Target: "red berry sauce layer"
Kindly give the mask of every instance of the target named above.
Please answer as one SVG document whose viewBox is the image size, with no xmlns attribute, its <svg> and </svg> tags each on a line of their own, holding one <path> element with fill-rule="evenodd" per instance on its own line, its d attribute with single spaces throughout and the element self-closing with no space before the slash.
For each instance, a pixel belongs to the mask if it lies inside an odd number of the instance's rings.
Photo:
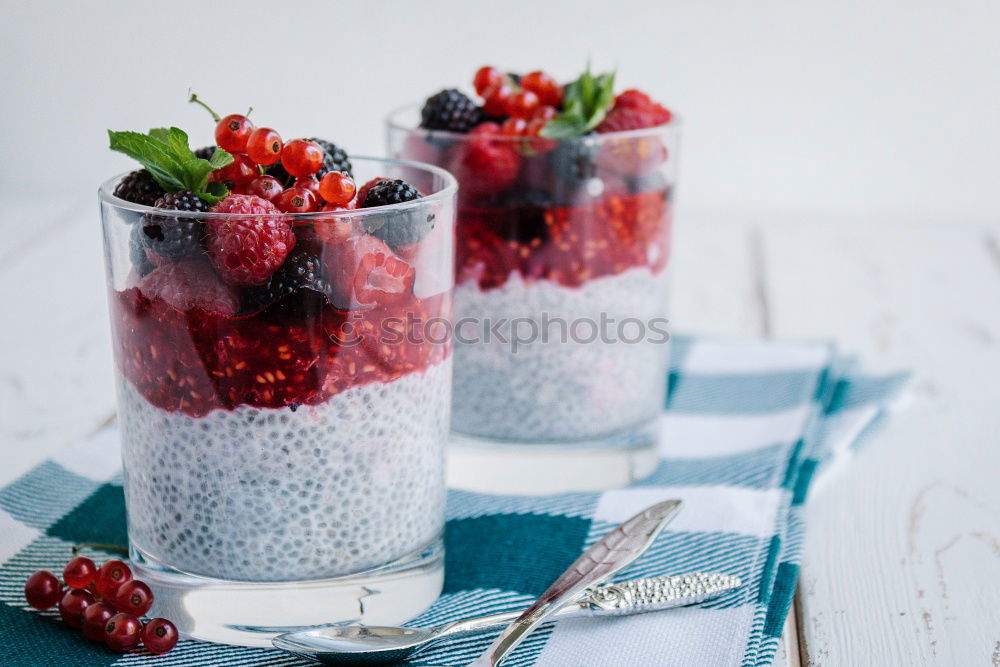
<svg viewBox="0 0 1000 667">
<path fill-rule="evenodd" d="M 634 194 L 612 194 L 588 205 L 566 206 L 539 206 L 529 205 L 498 208 L 483 208 L 465 205 L 459 208 L 456 268 L 458 283 L 474 280 L 482 290 L 503 286 L 513 271 L 528 279 L 553 281 L 567 287 L 578 287 L 593 279 L 617 274 L 634 267 L 648 266 L 653 273 L 659 273 L 666 265 L 669 256 L 670 218 L 668 191 L 664 190 Z"/>
<path fill-rule="evenodd" d="M 309 304 L 298 308 L 306 311 L 305 317 L 285 318 L 273 308 L 248 316 L 233 316 L 198 306 L 183 312 L 159 296 L 150 298 L 137 287 L 114 293 L 111 300 L 116 355 L 122 374 L 153 406 L 198 417 L 216 409 L 230 410 L 242 405 L 268 409 L 319 404 L 351 386 L 390 381 L 439 363 L 450 355 L 450 344 L 421 339 L 419 330 L 409 337 L 402 334 L 406 322 L 425 322 L 434 317 L 450 318 L 450 295 L 446 293 L 423 299 L 411 295 L 384 307 L 350 311 L 336 309 L 320 294 Z M 382 325 L 390 318 L 399 323 L 387 336 Z"/>
</svg>

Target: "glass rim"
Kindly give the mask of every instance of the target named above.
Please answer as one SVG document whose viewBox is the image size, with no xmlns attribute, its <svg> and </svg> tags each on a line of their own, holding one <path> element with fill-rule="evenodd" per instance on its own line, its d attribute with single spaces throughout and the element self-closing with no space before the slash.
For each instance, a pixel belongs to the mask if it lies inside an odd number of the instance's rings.
<svg viewBox="0 0 1000 667">
<path fill-rule="evenodd" d="M 650 128 L 585 135 L 560 139 L 543 139 L 547 141 L 565 142 L 603 143 L 615 140 L 644 138 L 663 135 L 678 130 L 682 127 L 682 121 L 678 115 L 672 113 L 671 121 Z M 407 112 L 419 111 L 420 103 L 411 103 L 395 108 L 385 116 L 385 124 L 390 129 L 426 136 L 432 135 L 439 137 L 451 138 L 460 141 L 468 141 L 471 136 L 467 133 L 461 133 L 448 130 L 428 129 L 402 122 L 398 118 Z M 514 142 L 539 141 L 538 137 L 524 137 L 495 135 L 490 137 L 491 142 L 509 141 Z"/>
<path fill-rule="evenodd" d="M 414 209 L 434 204 L 454 197 L 458 189 L 458 183 L 454 176 L 445 169 L 431 164 L 409 160 L 350 155 L 349 160 L 354 161 L 400 166 L 418 169 L 442 178 L 445 185 L 433 193 L 411 201 L 374 207 L 328 211 L 317 211 L 301 213 L 279 213 L 284 217 L 300 221 L 319 219 L 362 217 L 366 215 Z M 114 195 L 114 189 L 120 180 L 130 172 L 122 172 L 106 180 L 99 186 L 98 193 L 100 201 L 116 208 L 141 213 L 154 213 L 159 216 L 170 216 L 203 219 L 219 219 L 252 218 L 273 214 L 232 213 L 218 212 L 195 212 L 161 209 L 124 200 Z"/>
</svg>

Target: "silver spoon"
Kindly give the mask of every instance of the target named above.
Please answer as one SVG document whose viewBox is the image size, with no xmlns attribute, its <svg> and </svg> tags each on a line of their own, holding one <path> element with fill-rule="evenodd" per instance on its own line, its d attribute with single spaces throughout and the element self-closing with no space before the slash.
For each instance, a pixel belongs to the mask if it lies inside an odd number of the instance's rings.
<svg viewBox="0 0 1000 667">
<path fill-rule="evenodd" d="M 399 662 L 444 639 L 503 628 L 523 613 L 516 611 L 488 615 L 455 621 L 428 628 L 350 625 L 321 627 L 284 634 L 272 639 L 275 647 L 331 665 L 378 665 Z M 726 574 L 697 572 L 683 575 L 655 577 L 601 585 L 587 590 L 578 598 L 552 615 L 548 620 L 643 613 L 689 605 L 737 588 L 742 584 L 740 578 Z"/>
</svg>

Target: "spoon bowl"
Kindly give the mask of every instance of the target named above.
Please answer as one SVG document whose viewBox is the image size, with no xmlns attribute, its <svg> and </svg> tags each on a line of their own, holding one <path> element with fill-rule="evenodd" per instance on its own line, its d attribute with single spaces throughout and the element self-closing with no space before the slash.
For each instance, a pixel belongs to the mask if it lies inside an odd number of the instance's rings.
<svg viewBox="0 0 1000 667">
<path fill-rule="evenodd" d="M 349 625 L 351 626 L 325 627 L 291 633 L 274 638 L 272 643 L 277 648 L 292 652 L 331 665 L 368 665 L 389 664 L 406 659 L 420 647 L 438 636 L 433 630 L 421 628 Z"/>
</svg>

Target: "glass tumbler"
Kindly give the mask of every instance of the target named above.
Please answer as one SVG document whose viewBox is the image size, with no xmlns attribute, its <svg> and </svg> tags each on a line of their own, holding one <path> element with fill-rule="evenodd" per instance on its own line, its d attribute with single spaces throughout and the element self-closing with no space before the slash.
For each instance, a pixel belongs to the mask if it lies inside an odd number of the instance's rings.
<svg viewBox="0 0 1000 667">
<path fill-rule="evenodd" d="M 118 398 L 130 555 L 138 574 L 155 590 L 153 614 L 169 618 L 190 638 L 268 647 L 272 636 L 287 629 L 342 620 L 395 626 L 414 617 L 436 600 L 443 582 L 444 464 L 451 396 L 454 178 L 440 168 L 400 161 L 353 158 L 355 177 L 360 184 L 375 176 L 405 179 L 425 196 L 404 204 L 324 213 L 261 215 L 169 211 L 129 203 L 112 195 L 120 177 L 104 183 L 100 191 Z M 209 235 L 275 220 L 294 231 L 294 248 L 267 284 L 235 286 L 226 283 L 226 265 L 207 251 Z M 180 230 L 194 230 L 204 241 L 191 251 L 164 242 Z"/>
<path fill-rule="evenodd" d="M 673 188 L 675 184 L 679 128 L 676 121 L 654 128 L 556 140 L 476 133 L 462 134 L 418 128 L 419 109 L 408 106 L 388 118 L 389 155 L 436 164 L 453 172 L 459 183 L 457 222 L 455 368 L 449 479 L 454 486 L 486 492 L 529 494 L 603 489 L 628 484 L 649 474 L 657 465 L 658 419 L 665 402 L 668 357 L 667 290 Z"/>
</svg>

